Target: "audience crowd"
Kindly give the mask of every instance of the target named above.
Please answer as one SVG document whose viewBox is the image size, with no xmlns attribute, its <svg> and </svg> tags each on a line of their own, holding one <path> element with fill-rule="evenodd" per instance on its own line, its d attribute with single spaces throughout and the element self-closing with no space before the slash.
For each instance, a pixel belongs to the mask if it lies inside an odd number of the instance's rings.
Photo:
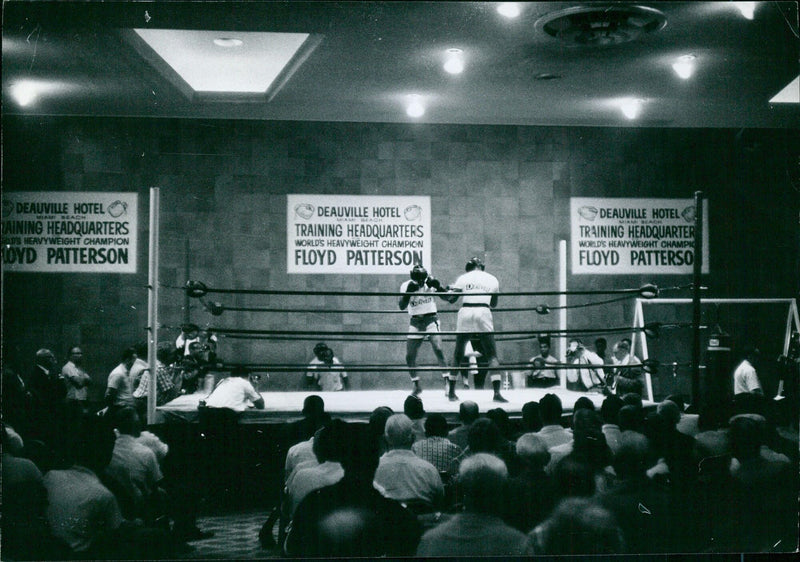
<svg viewBox="0 0 800 562">
<path fill-rule="evenodd" d="M 638 393 L 608 395 L 598 409 L 590 399 L 579 399 L 566 418 L 558 395 L 548 392 L 539 402 L 524 404 L 521 420 L 511 420 L 502 407 L 481 413 L 476 402 L 461 403 L 458 425 L 450 429 L 443 415 L 426 413 L 420 396 L 409 396 L 400 414 L 383 405 L 374 410 L 368 424 L 342 421 L 327 414 L 320 396 L 306 397 L 302 419 L 286 426 L 282 503 L 262 529 L 261 542 L 271 546 L 273 524 L 281 518 L 280 549 L 291 557 L 490 556 L 796 551 L 797 545 L 798 443 L 776 428 L 769 400 L 759 393 L 739 393 L 723 410 L 686 414 L 681 397 L 674 396 L 646 409 Z M 92 413 L 85 402 L 87 382 L 80 348 L 69 349 L 69 362 L 60 370 L 48 349 L 37 352 L 30 378 L 3 370 L 2 482 L 3 486 L 2 548 L 7 559 L 141 559 L 174 557 L 185 542 L 207 536 L 196 527 L 193 497 L 168 477 L 169 447 L 153 434 L 142 430 L 141 398 L 152 371 L 134 347 L 125 350 L 108 380 L 104 408 Z M 157 387 L 177 395 L 192 376 L 170 365 L 198 362 L 191 354 L 199 336 L 189 329 L 177 346 L 158 348 Z M 241 372 L 227 384 L 257 407 L 264 407 Z M 223 408 L 210 395 L 206 409 Z"/>
</svg>

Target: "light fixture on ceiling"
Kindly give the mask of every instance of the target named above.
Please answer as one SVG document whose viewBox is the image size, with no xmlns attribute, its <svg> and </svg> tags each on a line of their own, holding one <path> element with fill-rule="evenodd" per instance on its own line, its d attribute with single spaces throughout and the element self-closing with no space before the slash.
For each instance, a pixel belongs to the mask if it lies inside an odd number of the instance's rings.
<svg viewBox="0 0 800 562">
<path fill-rule="evenodd" d="M 694 73 L 696 56 L 692 54 L 688 54 L 680 57 L 672 64 L 672 67 L 675 72 L 680 78 L 685 80 L 691 77 Z"/>
<path fill-rule="evenodd" d="M 221 37 L 213 39 L 213 43 L 217 46 L 223 48 L 234 48 L 243 46 L 243 41 L 240 39 L 228 37 Z"/>
<path fill-rule="evenodd" d="M 463 50 L 456 48 L 452 48 L 446 50 L 446 60 L 443 67 L 445 71 L 451 74 L 460 74 L 464 69 Z"/>
<path fill-rule="evenodd" d="M 406 107 L 406 112 L 409 117 L 416 118 L 422 117 L 425 113 L 425 107 L 421 96 L 417 94 L 411 94 L 408 99 L 408 103 Z"/>
<path fill-rule="evenodd" d="M 754 17 L 754 13 L 756 5 L 756 2 L 734 2 L 734 4 L 739 10 L 741 12 L 742 16 L 751 21 Z"/>
<path fill-rule="evenodd" d="M 39 91 L 35 84 L 29 81 L 19 81 L 11 87 L 11 91 L 12 95 L 18 104 L 22 107 L 26 107 L 33 103 L 38 98 Z"/>
<path fill-rule="evenodd" d="M 518 17 L 521 13 L 521 9 L 518 2 L 501 2 L 497 7 L 497 12 L 504 17 L 511 19 Z"/>
<path fill-rule="evenodd" d="M 641 111 L 643 103 L 643 100 L 639 98 L 626 98 L 621 101 L 619 107 L 625 117 L 630 120 L 636 119 L 639 115 Z"/>
</svg>

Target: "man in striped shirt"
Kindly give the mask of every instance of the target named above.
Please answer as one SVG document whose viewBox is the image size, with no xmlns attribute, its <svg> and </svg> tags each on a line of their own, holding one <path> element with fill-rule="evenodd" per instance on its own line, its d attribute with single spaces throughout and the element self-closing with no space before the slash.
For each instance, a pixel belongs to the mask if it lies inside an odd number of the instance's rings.
<svg viewBox="0 0 800 562">
<path fill-rule="evenodd" d="M 428 416 L 425 422 L 426 439 L 415 442 L 412 446 L 412 451 L 419 457 L 429 462 L 436 467 L 440 474 L 447 472 L 452 462 L 463 451 L 460 447 L 447 439 L 448 425 L 443 415 L 436 413 Z"/>
</svg>

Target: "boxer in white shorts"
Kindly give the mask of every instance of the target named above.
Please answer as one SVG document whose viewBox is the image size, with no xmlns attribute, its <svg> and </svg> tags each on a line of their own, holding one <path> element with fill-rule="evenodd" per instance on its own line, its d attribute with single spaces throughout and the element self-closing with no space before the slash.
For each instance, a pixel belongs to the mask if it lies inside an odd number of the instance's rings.
<svg viewBox="0 0 800 562">
<path fill-rule="evenodd" d="M 499 283 L 496 277 L 484 271 L 485 266 L 480 258 L 474 256 L 466 263 L 465 272 L 456 281 L 446 288 L 454 293 L 447 300 L 452 303 L 456 301 L 459 297 L 463 297 L 462 306 L 457 315 L 457 332 L 454 356 L 454 366 L 460 366 L 465 356 L 464 352 L 466 344 L 470 339 L 478 339 L 483 349 L 485 358 L 491 367 L 499 367 L 494 336 L 494 329 L 491 308 L 497 306 Z M 490 377 L 494 391 L 493 400 L 499 402 L 508 402 L 500 393 L 501 373 L 492 369 Z M 457 376 L 451 375 L 448 380 L 449 388 L 448 398 L 452 401 L 458 400 L 454 390 Z"/>
<path fill-rule="evenodd" d="M 440 328 L 435 296 L 436 292 L 443 293 L 444 289 L 438 280 L 429 276 L 425 268 L 416 264 L 410 272 L 410 279 L 405 281 L 401 286 L 400 290 L 403 294 L 399 301 L 399 309 L 409 311 L 410 321 L 407 339 L 406 361 L 413 384 L 413 395 L 419 395 L 422 391 L 418 373 L 414 369 L 419 348 L 426 337 L 430 340 L 431 345 L 439 366 L 446 368 L 447 364 L 442 349 L 442 340 L 439 334 Z M 450 373 L 444 372 L 443 377 L 447 378 Z"/>
</svg>

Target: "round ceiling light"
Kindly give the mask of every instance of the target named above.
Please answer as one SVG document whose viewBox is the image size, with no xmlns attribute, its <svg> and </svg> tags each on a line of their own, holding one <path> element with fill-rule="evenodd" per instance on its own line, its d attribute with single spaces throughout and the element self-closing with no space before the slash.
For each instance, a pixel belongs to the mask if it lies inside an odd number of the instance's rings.
<svg viewBox="0 0 800 562">
<path fill-rule="evenodd" d="M 536 22 L 535 27 L 551 37 L 572 45 L 585 46 L 601 46 L 625 43 L 662 29 L 667 24 L 667 18 L 661 11 L 647 7 L 635 5 L 615 5 L 597 5 L 573 7 L 553 12 L 542 17 Z"/>
</svg>

